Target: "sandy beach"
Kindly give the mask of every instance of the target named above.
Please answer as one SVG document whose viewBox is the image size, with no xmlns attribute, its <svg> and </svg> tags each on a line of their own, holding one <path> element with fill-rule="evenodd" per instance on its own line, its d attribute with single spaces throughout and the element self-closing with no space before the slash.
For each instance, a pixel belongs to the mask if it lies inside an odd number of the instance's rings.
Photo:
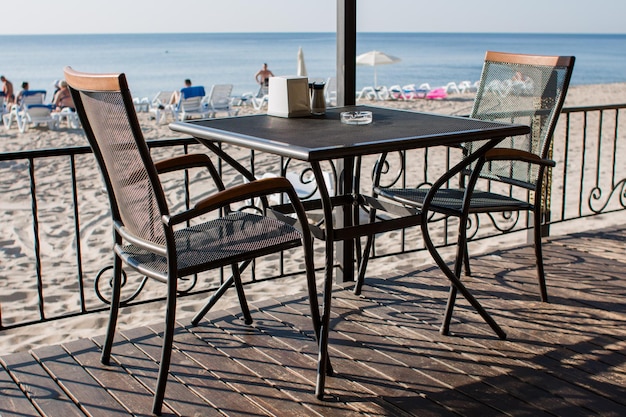
<svg viewBox="0 0 626 417">
<path fill-rule="evenodd" d="M 32 257 L 33 246 L 27 161 L 11 161 L 0 166 L 0 188 L 3 196 L 0 202 L 0 220 L 10 226 L 4 229 L 0 245 L 3 255 L 0 261 L 0 299 L 3 321 L 17 320 L 20 306 L 29 311 L 36 311 L 35 290 Z M 65 310 L 76 308 L 77 282 L 66 282 L 64 275 L 72 276 L 75 251 L 72 231 L 59 230 L 59 224 L 67 224 L 68 212 L 66 208 L 69 196 L 60 191 L 67 180 L 57 177 L 57 173 L 67 168 L 67 161 L 52 160 L 44 166 L 37 166 L 37 175 L 41 178 L 38 193 L 41 213 L 40 224 L 41 233 L 47 237 L 41 250 L 46 257 L 46 272 L 54 271 L 54 276 L 46 276 L 46 309 L 52 317 Z M 81 237 L 85 275 L 93 274 L 101 268 L 101 258 L 110 258 L 110 227 L 108 221 L 108 203 L 99 175 L 91 164 L 80 165 L 86 159 L 77 158 L 77 181 L 81 189 Z M 33 347 L 103 334 L 108 317 L 106 313 L 98 313 L 0 332 L 0 354 L 22 351 Z M 56 131 L 37 126 L 21 134 L 15 126 L 9 130 L 0 127 L 0 148 L 2 152 L 82 145 L 88 144 L 81 129 L 70 129 L 63 125 Z M 443 100 L 361 101 L 372 105 L 456 115 L 468 114 L 471 110 L 473 94 L 452 94 Z M 564 107 L 616 104 L 626 103 L 626 83 L 614 84 L 571 86 Z M 297 276 L 276 281 L 256 283 L 246 288 L 248 297 L 252 300 L 263 298 L 267 294 L 291 294 L 301 292 L 305 287 L 304 279 Z M 145 324 L 162 322 L 163 312 L 159 303 L 122 310 L 119 322 L 119 328 L 130 328 Z M 139 118 L 146 140 L 178 137 L 168 127 L 167 123 L 158 124 L 145 112 L 139 112 Z M 203 304 L 204 297 L 191 297 L 180 300 L 178 317 L 184 322 Z M 144 290 L 147 296 L 159 296 L 164 294 L 164 286 L 150 281 Z M 257 172 L 275 171 L 275 161 L 267 161 L 260 156 L 256 162 Z M 287 271 L 299 271 L 301 259 L 295 251 L 294 256 L 286 261 Z M 229 291 L 216 308 L 236 305 L 235 291 Z M 373 262 L 368 270 L 373 275 L 390 267 L 384 262 Z M 253 107 L 241 106 L 239 115 L 256 113 Z M 93 294 L 87 296 L 88 303 L 96 306 L 99 302 Z M 258 275 L 271 266 L 263 264 L 257 271 Z M 167 188 L 174 199 L 177 190 Z M 92 293 L 92 287 L 86 287 L 85 292 Z M 484 251 L 494 246 L 485 245 Z M 321 272 L 317 279 L 321 284 Z M 241 150 L 244 158 L 247 151 Z"/>
</svg>

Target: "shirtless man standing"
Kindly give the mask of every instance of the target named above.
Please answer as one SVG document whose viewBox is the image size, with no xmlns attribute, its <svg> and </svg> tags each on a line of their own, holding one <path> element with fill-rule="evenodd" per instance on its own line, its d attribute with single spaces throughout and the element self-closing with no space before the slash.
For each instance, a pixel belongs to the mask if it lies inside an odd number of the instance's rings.
<svg viewBox="0 0 626 417">
<path fill-rule="evenodd" d="M 8 80 L 6 79 L 4 75 L 0 76 L 0 81 L 1 81 L 3 85 L 2 90 L 5 96 L 5 100 L 7 104 L 11 104 L 14 103 L 15 98 L 12 83 Z"/>
<path fill-rule="evenodd" d="M 274 76 L 274 75 L 268 68 L 267 63 L 264 63 L 262 69 L 260 70 L 256 73 L 255 78 L 256 82 L 262 86 L 267 87 L 269 83 L 269 78 Z"/>
</svg>

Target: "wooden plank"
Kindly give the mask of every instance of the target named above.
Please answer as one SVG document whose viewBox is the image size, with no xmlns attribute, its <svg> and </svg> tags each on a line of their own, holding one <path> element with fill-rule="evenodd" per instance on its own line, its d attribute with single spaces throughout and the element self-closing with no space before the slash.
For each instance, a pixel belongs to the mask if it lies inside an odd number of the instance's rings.
<svg viewBox="0 0 626 417">
<path fill-rule="evenodd" d="M 411 320 L 407 309 L 401 314 L 408 314 L 404 319 L 393 306 L 400 304 L 397 299 L 386 301 L 380 292 L 375 294 L 381 304 L 368 307 L 360 305 L 360 299 L 350 298 L 351 294 L 340 293 L 343 297 L 338 300 L 338 311 L 343 303 L 350 309 L 358 309 L 364 316 L 357 322 L 368 329 L 365 334 L 376 332 L 406 348 L 405 360 L 415 367 L 417 362 L 410 355 L 423 356 L 426 361 L 425 370 L 432 377 L 440 374 L 443 382 L 451 384 L 458 390 L 473 398 L 476 403 L 472 405 L 478 408 L 480 403 L 505 411 L 525 412 L 534 415 L 546 414 L 541 404 L 545 392 L 509 373 L 502 363 L 496 364 L 499 358 L 499 353 L 484 346 L 475 344 L 470 340 L 462 338 L 443 336 L 436 329 L 429 325 L 422 325 L 416 320 Z M 508 348 L 507 342 L 496 341 L 504 347 Z M 451 379 L 446 372 L 457 377 Z M 435 367 L 437 362 L 445 367 Z M 403 357 L 397 354 L 398 360 Z"/>
<path fill-rule="evenodd" d="M 158 370 L 157 360 L 160 362 L 161 340 L 148 330 L 144 328 L 139 328 L 121 332 L 120 335 L 126 338 L 128 342 L 113 350 L 115 358 L 128 372 L 133 374 L 139 381 L 151 390 L 155 389 Z M 197 415 L 208 416 L 219 415 L 218 411 L 175 378 L 169 377 L 165 395 L 165 404 L 177 414 L 190 416 Z M 156 359 L 143 349 L 153 344 L 158 352 Z"/>
<path fill-rule="evenodd" d="M 546 356 L 541 354 L 541 350 L 547 351 L 547 358 L 551 356 L 550 352 L 555 349 L 555 342 L 558 343 L 558 338 L 551 329 L 556 329 L 560 327 L 566 322 L 562 313 L 558 312 L 558 305 L 553 313 L 546 314 L 546 308 L 552 309 L 554 305 L 534 302 L 528 307 L 528 302 L 504 300 L 500 299 L 499 301 L 491 301 L 484 302 L 487 308 L 513 316 L 518 315 L 509 324 L 500 317 L 495 318 L 502 325 L 510 325 L 508 337 L 518 342 L 511 346 L 521 351 L 514 354 L 519 362 L 521 352 L 526 352 L 522 357 L 526 358 L 525 367 L 525 374 L 527 369 L 556 369 L 560 371 L 562 367 L 559 358 L 546 363 L 537 363 L 538 359 L 545 359 Z M 574 368 L 571 375 L 578 375 L 573 381 L 568 378 L 570 371 L 566 371 L 567 375 L 560 372 L 534 373 L 537 377 L 534 383 L 542 389 L 546 389 L 550 392 L 558 392 L 574 403 L 570 407 L 570 413 L 578 407 L 587 407 L 587 410 L 592 410 L 596 407 L 603 406 L 608 407 L 605 411 L 615 408 L 616 405 L 603 399 L 603 394 L 598 391 L 597 395 L 586 390 L 594 384 L 589 385 L 588 379 L 596 376 L 577 372 Z M 545 320 L 550 317 L 555 322 L 550 326 L 533 326 L 533 323 L 539 320 Z M 522 310 L 528 310 L 524 315 L 525 319 L 523 332 L 516 331 L 520 325 L 519 316 Z M 483 292 L 498 292 L 501 287 L 492 287 L 492 289 L 482 288 Z M 492 275 L 497 268 L 491 261 L 488 275 Z M 550 398 L 546 398 L 545 402 L 552 407 L 556 407 L 557 403 L 550 402 Z M 510 259 L 501 261 L 508 266 L 515 263 Z M 623 398 L 623 392 L 613 384 L 609 384 L 621 391 L 616 394 Z M 577 401 L 581 398 L 585 399 L 585 404 Z M 536 317 L 528 316 L 536 311 Z M 490 343 L 498 343 L 488 339 L 484 339 Z M 470 278 L 475 286 L 475 278 Z M 539 310 L 534 306 L 542 306 Z M 604 388 L 606 384 L 598 385 Z M 513 369 L 520 369 L 519 365 Z M 459 316 L 458 311 L 454 316 Z M 474 330 L 479 330 L 478 325 Z M 406 279 L 412 280 L 412 276 Z M 598 409 L 600 413 L 604 409 Z M 476 340 L 475 336 L 472 340 Z"/>
<path fill-rule="evenodd" d="M 60 346 L 48 346 L 36 349 L 32 352 L 33 356 L 41 363 L 50 374 L 53 379 L 69 394 L 74 402 L 87 414 L 94 417 L 105 417 L 117 414 L 128 414 L 128 411 L 117 401 L 83 368 Z"/>
<path fill-rule="evenodd" d="M 283 406 L 286 416 L 294 406 L 292 402 L 281 398 L 275 389 L 264 383 L 259 376 L 251 374 L 249 370 L 239 364 L 236 358 L 229 358 L 218 347 L 234 343 L 225 334 L 218 334 L 210 339 L 202 340 L 189 332 L 181 326 L 178 330 L 175 339 L 175 347 L 185 354 L 174 351 L 170 372 L 210 402 L 215 408 L 233 416 L 265 415 L 276 410 L 271 407 L 271 399 Z M 270 399 L 267 401 L 259 401 L 256 397 Z M 302 409 L 296 406 L 300 412 Z"/>
<path fill-rule="evenodd" d="M 297 399 L 293 397 L 293 392 L 309 392 L 313 398 L 314 389 L 311 381 L 292 371 L 283 363 L 275 361 L 258 348 L 256 341 L 260 338 L 268 339 L 268 334 L 262 334 L 256 326 L 248 326 L 239 319 L 233 316 L 225 316 L 214 322 L 204 321 L 197 326 L 189 328 L 196 340 L 200 340 L 219 350 L 223 357 L 237 363 L 237 370 L 231 371 L 224 366 L 233 367 L 226 363 L 219 364 L 215 363 L 217 373 L 223 378 L 230 376 L 227 380 L 230 384 L 252 401 L 272 414 L 283 415 L 301 415 L 307 413 Z M 282 345 L 281 354 L 286 358 L 299 353 L 291 352 Z M 315 372 L 311 361 L 308 366 L 312 371 L 309 377 Z M 195 352 L 196 357 L 201 361 L 200 352 Z M 183 339 L 194 344 L 193 340 L 187 337 Z M 255 314 L 255 321 L 262 320 Z M 256 380 L 249 380 L 250 376 L 254 376 Z"/>
<path fill-rule="evenodd" d="M 153 393 L 138 381 L 122 367 L 115 363 L 108 366 L 101 364 L 100 359 L 101 349 L 92 341 L 88 339 L 81 339 L 63 345 L 72 357 L 104 387 L 119 402 L 128 410 L 128 413 L 137 416 L 152 416 L 152 411 Z M 165 406 L 163 409 L 163 415 L 172 415 L 172 410 Z M 123 341 L 118 338 L 113 349 L 118 350 L 119 344 Z"/>
<path fill-rule="evenodd" d="M 449 350 L 429 340 L 426 336 L 417 337 L 407 326 L 397 329 L 393 326 L 384 326 L 381 320 L 374 326 L 365 327 L 361 324 L 363 317 L 345 318 L 354 312 L 353 308 L 346 309 L 337 302 L 333 311 L 343 318 L 337 321 L 334 331 L 356 340 L 363 350 L 372 349 L 381 355 L 381 359 L 373 361 L 373 366 L 387 377 L 423 394 L 434 402 L 441 403 L 455 410 L 480 409 L 482 415 L 497 415 L 501 413 L 499 401 L 512 401 L 506 394 L 492 386 L 483 383 L 473 376 L 447 366 L 445 355 Z M 411 373 L 401 370 L 404 368 L 411 369 Z M 517 404 L 521 411 L 525 404 Z M 454 399 L 455 395 L 458 401 L 456 405 Z M 380 331 L 373 331 L 376 326 Z M 436 331 L 428 330 L 434 335 Z"/>
<path fill-rule="evenodd" d="M 78 416 L 84 417 L 84 415 L 67 395 L 63 389 L 59 386 L 36 360 L 29 353 L 23 352 L 19 352 L 2 358 L 3 364 L 12 374 L 17 380 L 21 387 L 27 394 L 37 409 L 45 416 L 61 416 L 65 417 Z"/>
<path fill-rule="evenodd" d="M 291 401 L 299 403 L 308 409 L 308 413 L 315 413 L 326 416 L 350 415 L 356 411 L 348 404 L 349 409 L 338 407 L 335 400 L 321 402 L 314 397 L 317 361 L 317 348 L 312 336 L 304 335 L 296 330 L 281 323 L 276 323 L 267 315 L 253 309 L 254 319 L 253 327 L 255 331 L 250 331 L 247 326 L 236 321 L 228 320 L 214 321 L 212 325 L 221 329 L 254 349 L 246 351 L 232 351 L 247 366 L 264 375 L 278 375 L 273 377 L 271 382 L 284 392 L 291 397 Z M 255 359 L 262 355 L 269 359 L 260 364 Z M 194 332 L 202 332 L 206 329 L 194 329 Z M 312 327 L 310 318 L 308 328 Z M 210 324 L 206 330 L 210 330 Z"/>
<path fill-rule="evenodd" d="M 0 366 L 0 416 L 5 417 L 32 416 L 40 416 L 39 412 L 36 410 L 28 399 L 25 394 L 11 378 L 6 370 Z"/>
<path fill-rule="evenodd" d="M 377 392 L 384 384 L 375 382 L 369 387 L 364 378 L 343 378 L 337 369 L 343 369 L 345 362 L 345 369 L 349 369 L 356 374 L 370 376 L 372 381 L 378 381 L 380 375 L 375 372 L 366 364 L 351 361 L 342 355 L 334 355 L 333 348 L 331 344 L 331 361 L 336 374 L 326 379 L 326 395 L 324 403 L 328 404 L 334 402 L 346 402 L 347 406 L 369 415 L 389 415 L 398 416 L 413 415 L 408 413 L 401 407 L 396 406 L 391 402 L 386 401 L 379 396 Z M 272 317 L 280 322 L 302 328 L 311 327 L 309 307 L 307 298 L 291 299 L 286 303 L 278 303 L 256 302 L 256 308 L 261 310 L 268 316 Z M 420 415 L 429 416 L 429 406 L 422 404 L 423 397 L 410 398 L 409 403 L 420 408 Z M 398 386 L 387 386 L 388 389 L 397 391 L 392 395 L 396 398 L 405 397 L 407 392 Z M 295 352 L 301 352 L 303 348 L 293 343 L 293 337 L 284 340 Z M 318 352 L 314 351 L 311 354 L 316 361 Z M 440 407 L 434 415 L 440 415 L 441 411 Z M 324 413 L 329 412 L 323 409 Z"/>
<path fill-rule="evenodd" d="M 399 381 L 411 380 L 413 385 L 416 376 L 415 371 L 407 367 L 389 362 L 388 358 L 373 350 L 364 349 L 356 340 L 336 332 L 332 323 L 329 348 L 332 364 L 336 374 L 327 378 L 326 393 L 354 407 L 364 407 L 373 408 L 370 412 L 376 412 L 384 415 L 385 409 L 389 410 L 391 415 L 401 415 L 416 412 L 422 416 L 436 416 L 446 412 L 447 406 L 431 401 L 423 396 L 422 387 L 410 386 Z M 280 308 L 269 309 L 265 306 L 264 311 L 277 317 L 281 320 L 296 322 L 297 315 Z M 288 308 L 295 307 L 301 317 L 308 313 L 308 305 L 304 303 L 289 303 Z M 381 372 L 381 367 L 386 368 L 388 372 Z M 355 395 L 359 395 L 357 400 L 352 399 Z M 350 386 L 356 386 L 350 391 Z"/>
</svg>

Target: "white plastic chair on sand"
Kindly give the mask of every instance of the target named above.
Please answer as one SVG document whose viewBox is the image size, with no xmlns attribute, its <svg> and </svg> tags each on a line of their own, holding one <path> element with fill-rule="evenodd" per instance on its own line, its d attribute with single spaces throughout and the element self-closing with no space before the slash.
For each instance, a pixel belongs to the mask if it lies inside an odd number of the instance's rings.
<svg viewBox="0 0 626 417">
<path fill-rule="evenodd" d="M 359 92 L 357 94 L 356 99 L 366 99 L 371 100 L 382 101 L 386 100 L 390 97 L 388 88 L 385 86 L 374 87 L 370 86 L 366 86 Z"/>
<path fill-rule="evenodd" d="M 45 124 L 49 129 L 54 130 L 57 126 L 57 121 L 52 114 L 52 106 L 43 104 L 33 104 L 31 105 L 26 105 L 22 111 L 18 113 L 17 123 L 20 132 L 24 133 L 28 129 L 29 125 L 36 126 L 36 125 Z"/>
<path fill-rule="evenodd" d="M 167 115 L 174 115 L 173 110 L 173 106 L 170 102 L 175 91 L 159 91 L 155 96 L 149 104 L 148 112 L 151 119 L 154 119 L 157 124 L 167 121 Z"/>
<path fill-rule="evenodd" d="M 257 111 L 262 109 L 263 107 L 267 105 L 269 100 L 268 89 L 266 86 L 261 86 L 256 94 L 249 92 L 244 93 L 239 100 L 241 104 L 250 106 L 254 107 Z"/>
<path fill-rule="evenodd" d="M 240 110 L 231 108 L 231 97 L 233 86 L 232 84 L 217 84 L 212 86 L 211 90 L 208 96 L 205 97 L 205 101 L 208 107 L 209 113 L 210 111 L 209 117 L 216 117 L 218 112 L 226 112 L 230 116 L 236 116 Z"/>
<path fill-rule="evenodd" d="M 77 129 L 81 126 L 78 114 L 71 109 L 66 107 L 61 110 L 62 111 L 56 112 L 52 112 L 51 116 L 55 121 L 55 127 L 59 128 L 64 121 L 68 128 Z"/>
<path fill-rule="evenodd" d="M 178 103 L 173 109 L 176 120 L 181 121 L 195 117 L 204 118 L 208 118 L 210 113 L 207 105 L 203 101 L 206 94 L 203 86 L 192 86 L 190 87 L 186 87 L 181 89 Z"/>
<path fill-rule="evenodd" d="M 467 80 L 463 81 L 461 81 L 458 85 L 459 90 L 462 94 L 476 92 L 477 90 L 477 85 L 475 82 L 474 84 L 471 82 Z"/>
<path fill-rule="evenodd" d="M 460 94 L 460 91 L 456 83 L 454 82 L 450 82 L 448 83 L 447 83 L 445 87 L 444 87 L 447 94 L 456 93 L 456 94 Z"/>
<path fill-rule="evenodd" d="M 146 97 L 141 98 L 135 97 L 133 99 L 133 103 L 135 107 L 135 111 L 138 112 L 147 112 L 149 109 L 150 102 L 148 98 Z"/>
<path fill-rule="evenodd" d="M 9 129 L 14 121 L 16 122 L 19 128 L 23 124 L 22 119 L 25 115 L 24 111 L 28 105 L 43 105 L 45 101 L 46 91 L 44 90 L 28 90 L 23 92 L 20 104 L 13 104 L 2 117 L 3 123 L 6 129 Z"/>
<path fill-rule="evenodd" d="M 6 108 L 5 101 L 5 97 L 4 93 L 0 92 L 0 115 L 4 115 L 8 110 Z"/>
<path fill-rule="evenodd" d="M 327 107 L 328 106 L 337 106 L 337 84 L 336 77 L 329 77 L 326 82 L 324 92 Z"/>
<path fill-rule="evenodd" d="M 403 100 L 407 99 L 407 96 L 406 96 L 403 88 L 399 85 L 393 85 L 388 88 L 389 98 L 392 100 Z"/>
</svg>

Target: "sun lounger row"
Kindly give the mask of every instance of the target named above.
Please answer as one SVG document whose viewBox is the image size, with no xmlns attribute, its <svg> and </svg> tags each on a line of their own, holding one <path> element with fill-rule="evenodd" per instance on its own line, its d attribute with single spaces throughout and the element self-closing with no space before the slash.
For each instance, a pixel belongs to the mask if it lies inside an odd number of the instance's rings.
<svg viewBox="0 0 626 417">
<path fill-rule="evenodd" d="M 394 85 L 390 87 L 382 86 L 377 87 L 367 86 L 357 93 L 356 99 L 381 100 L 400 100 L 423 99 L 442 99 L 451 94 L 456 94 L 475 93 L 477 84 L 469 81 L 463 81 L 459 83 L 451 82 L 444 86 L 433 88 L 427 83 L 423 83 L 418 86 L 415 84 L 410 84 L 402 86 L 398 85 Z"/>
<path fill-rule="evenodd" d="M 219 112 L 223 112 L 230 116 L 234 116 L 238 114 L 238 110 L 232 108 L 232 84 L 214 84 L 207 95 L 204 86 L 194 86 L 182 88 L 176 95 L 174 91 L 161 91 L 156 94 L 152 100 L 133 98 L 136 111 L 145 111 L 150 113 L 150 117 L 158 123 L 165 123 L 169 118 L 178 121 L 194 118 L 207 118 L 216 117 Z"/>
<path fill-rule="evenodd" d="M 56 107 L 54 104 L 45 104 L 46 90 L 27 90 L 22 92 L 20 103 L 6 106 L 4 102 L 4 96 L 0 96 L 0 106 L 3 126 L 8 130 L 15 124 L 22 134 L 30 127 L 43 125 L 50 129 L 58 129 L 64 121 L 69 128 L 80 128 L 80 123 L 77 115 L 71 108 L 64 108 L 59 111 L 55 111 Z"/>
</svg>

